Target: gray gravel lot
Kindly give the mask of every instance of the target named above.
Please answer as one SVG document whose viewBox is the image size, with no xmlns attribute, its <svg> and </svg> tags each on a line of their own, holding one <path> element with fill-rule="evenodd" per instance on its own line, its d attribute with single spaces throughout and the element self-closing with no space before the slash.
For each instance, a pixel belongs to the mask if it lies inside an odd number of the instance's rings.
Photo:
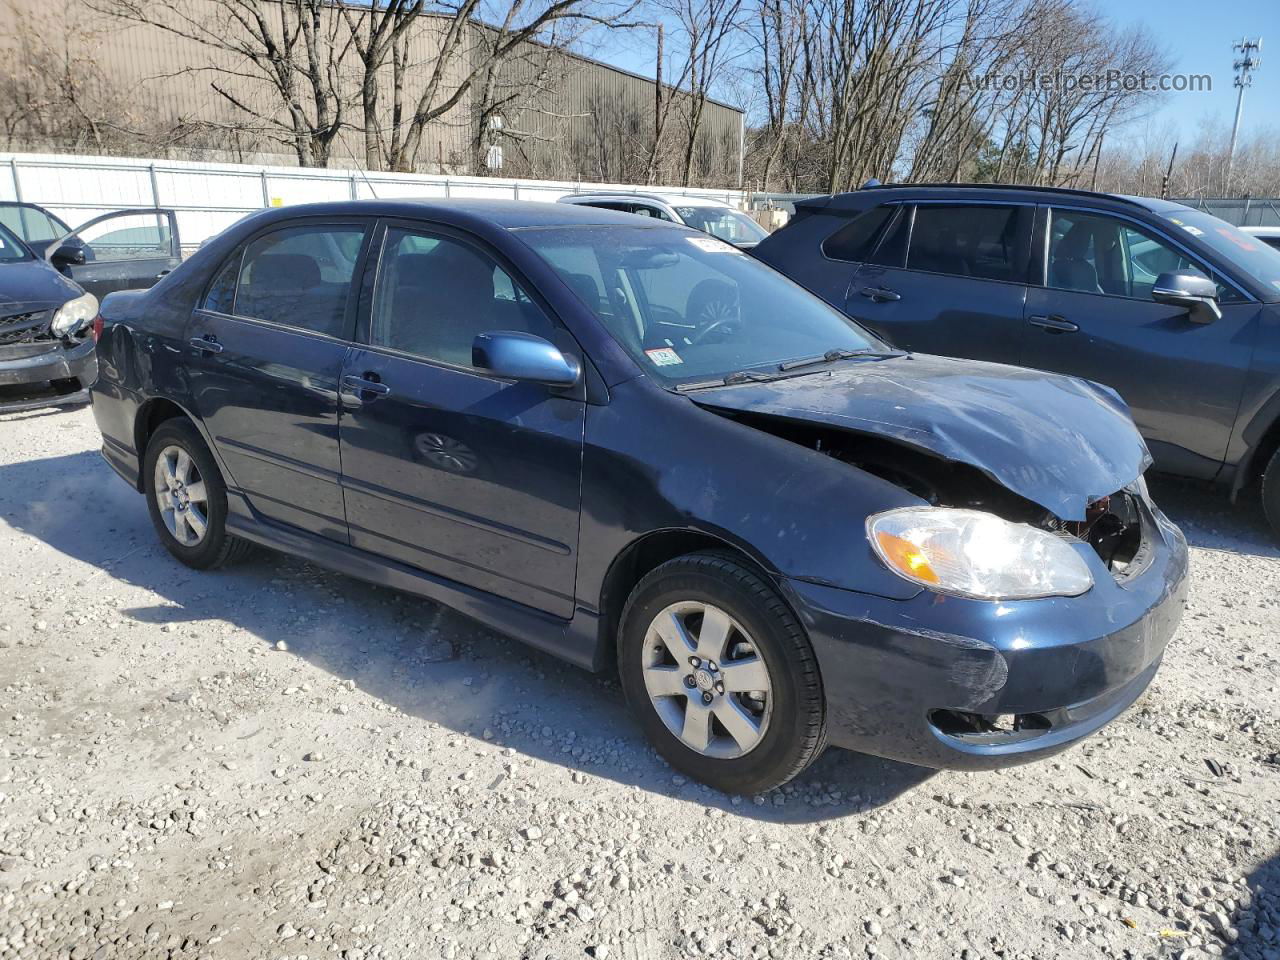
<svg viewBox="0 0 1280 960">
<path fill-rule="evenodd" d="M 764 797 L 724 797 L 674 775 L 640 739 L 613 680 L 588 676 L 432 605 L 266 552 L 234 570 L 200 575 L 174 562 L 154 538 L 143 502 L 105 467 L 89 410 L 0 417 L 0 958 L 258 958 L 613 957 L 1228 957 L 1280 959 L 1280 726 L 1277 709 L 1280 558 L 1254 504 L 1233 511 L 1220 496 L 1193 485 L 1153 481 L 1152 491 L 1192 541 L 1194 581 L 1188 614 L 1153 687 L 1138 705 L 1101 734 L 1052 761 L 991 774 L 940 773 L 832 750 L 794 784 Z"/>
</svg>

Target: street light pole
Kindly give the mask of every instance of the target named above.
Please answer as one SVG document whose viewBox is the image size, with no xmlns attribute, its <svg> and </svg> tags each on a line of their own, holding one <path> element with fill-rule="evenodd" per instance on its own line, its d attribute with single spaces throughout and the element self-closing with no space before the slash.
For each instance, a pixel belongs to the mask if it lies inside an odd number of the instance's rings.
<svg viewBox="0 0 1280 960">
<path fill-rule="evenodd" d="M 1262 37 L 1255 40 L 1245 38 L 1233 45 L 1233 50 L 1239 53 L 1240 57 L 1234 61 L 1233 66 L 1235 73 L 1234 84 L 1238 91 L 1237 104 L 1228 153 L 1224 186 L 1224 193 L 1229 195 L 1234 156 L 1242 114 L 1245 89 L 1252 85 L 1252 71 L 1260 65 L 1260 51 L 1262 43 Z"/>
</svg>

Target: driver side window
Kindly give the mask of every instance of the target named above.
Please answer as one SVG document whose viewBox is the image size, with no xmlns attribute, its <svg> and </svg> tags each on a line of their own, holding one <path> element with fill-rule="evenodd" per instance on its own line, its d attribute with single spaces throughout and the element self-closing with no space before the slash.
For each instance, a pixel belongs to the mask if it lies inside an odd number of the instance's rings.
<svg viewBox="0 0 1280 960">
<path fill-rule="evenodd" d="M 1191 272 L 1213 277 L 1211 272 L 1163 240 L 1127 221 L 1102 215 L 1054 209 L 1051 218 L 1045 286 L 1058 289 L 1149 300 L 1158 275 L 1167 271 Z M 1232 300 L 1235 291 L 1218 282 L 1219 299 Z"/>
</svg>

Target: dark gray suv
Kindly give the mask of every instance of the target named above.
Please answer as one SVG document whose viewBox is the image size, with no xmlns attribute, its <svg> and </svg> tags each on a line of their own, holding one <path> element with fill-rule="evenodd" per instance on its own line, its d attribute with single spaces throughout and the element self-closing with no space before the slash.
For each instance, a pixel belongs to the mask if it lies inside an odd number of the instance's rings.
<svg viewBox="0 0 1280 960">
<path fill-rule="evenodd" d="M 1111 386 L 1127 401 L 1161 471 L 1221 482 L 1234 494 L 1261 476 L 1267 517 L 1280 530 L 1280 252 L 1214 216 L 1166 201 L 1063 189 L 952 185 L 872 186 L 855 192 L 800 201 L 793 221 L 756 247 L 752 253 L 903 349 L 1014 364 L 1080 376 Z"/>
</svg>

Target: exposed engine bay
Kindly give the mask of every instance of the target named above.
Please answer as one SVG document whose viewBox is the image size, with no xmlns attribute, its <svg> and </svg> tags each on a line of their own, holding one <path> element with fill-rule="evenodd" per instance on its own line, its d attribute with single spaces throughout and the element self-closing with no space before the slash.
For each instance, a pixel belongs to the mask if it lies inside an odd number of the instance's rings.
<svg viewBox="0 0 1280 960">
<path fill-rule="evenodd" d="M 1119 580 L 1143 566 L 1142 516 L 1134 496 L 1123 490 L 1090 502 L 1084 521 L 1064 521 L 1041 506 L 1005 488 L 977 468 L 964 463 L 946 460 L 889 439 L 739 413 L 733 419 L 802 445 L 888 481 L 933 505 L 986 511 L 1011 522 L 1029 524 L 1090 545 Z"/>
</svg>

